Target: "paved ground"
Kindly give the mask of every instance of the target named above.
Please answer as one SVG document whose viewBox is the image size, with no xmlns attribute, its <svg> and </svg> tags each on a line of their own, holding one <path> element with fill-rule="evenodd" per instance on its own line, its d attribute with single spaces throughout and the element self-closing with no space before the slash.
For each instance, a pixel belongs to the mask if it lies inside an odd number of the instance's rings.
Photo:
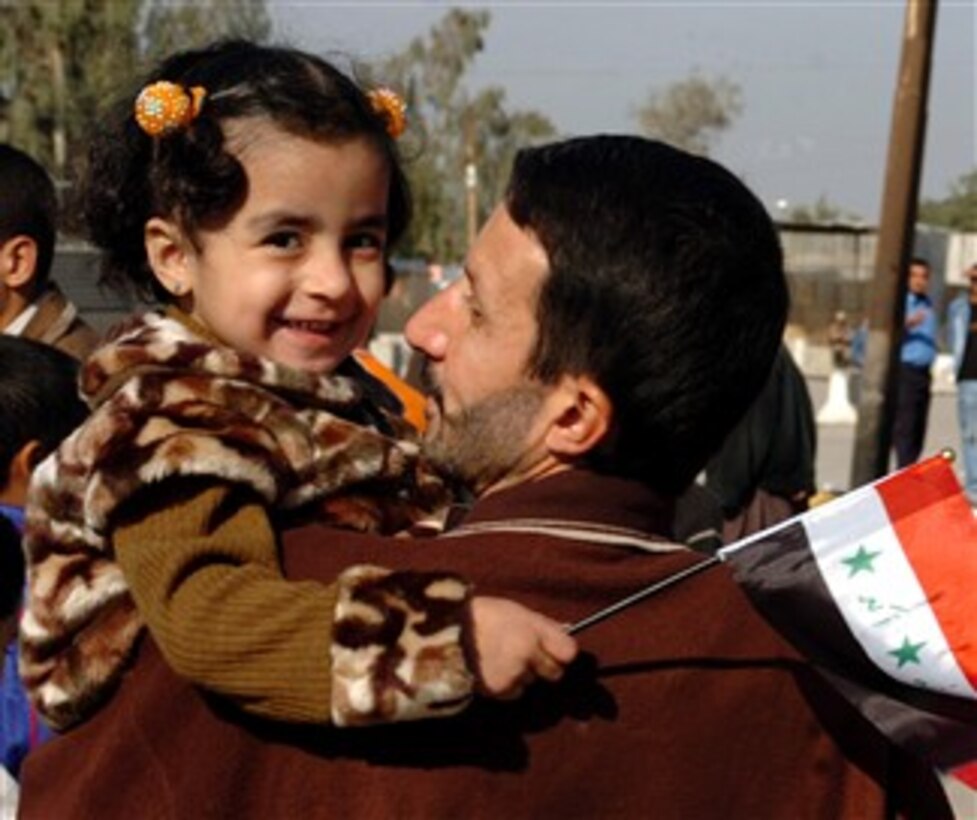
<svg viewBox="0 0 977 820">
<path fill-rule="evenodd" d="M 818 450 L 816 468 L 816 479 L 820 489 L 844 490 L 849 488 L 854 436 L 854 425 L 818 425 Z M 924 455 L 934 454 L 947 447 L 959 451 L 959 434 L 956 412 L 956 394 L 949 392 L 937 392 L 933 397 L 928 424 Z M 945 783 L 957 818 L 961 820 L 977 820 L 977 793 L 954 781 L 948 779 Z M 827 393 L 827 378 L 808 378 L 808 386 L 816 412 L 824 401 Z"/>
<path fill-rule="evenodd" d="M 850 424 L 818 425 L 818 449 L 816 467 L 816 480 L 820 489 L 846 490 L 850 488 L 850 478 L 855 426 Z M 956 412 L 956 394 L 949 392 L 938 392 L 933 395 L 923 455 L 935 454 L 947 446 L 959 452 L 959 434 Z M 827 391 L 827 378 L 808 378 L 808 385 L 815 411 L 823 404 Z"/>
</svg>

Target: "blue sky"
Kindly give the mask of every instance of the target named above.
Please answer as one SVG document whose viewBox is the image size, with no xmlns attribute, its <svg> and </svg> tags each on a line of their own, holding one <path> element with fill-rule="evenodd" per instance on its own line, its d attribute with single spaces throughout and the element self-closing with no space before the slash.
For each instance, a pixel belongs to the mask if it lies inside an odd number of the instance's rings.
<svg viewBox="0 0 977 820">
<path fill-rule="evenodd" d="M 819 196 L 874 223 L 878 217 L 905 12 L 905 0 L 795 2 L 791 0 L 767 2 L 611 2 L 502 2 L 475 4 L 398 0 L 345 2 L 269 0 L 278 36 L 303 47 L 369 59 L 396 51 L 432 26 L 453 6 L 488 9 L 492 15 L 485 48 L 471 73 L 472 86 L 502 85 L 513 108 L 534 108 L 548 115 L 563 134 L 636 131 L 635 109 L 653 89 L 661 89 L 697 70 L 707 76 L 724 76 L 742 86 L 744 114 L 717 144 L 713 155 L 744 178 L 774 213 L 779 200 L 794 205 L 815 203 Z M 944 196 L 953 180 L 977 167 L 977 51 L 977 0 L 942 0 L 938 12 L 922 196 Z"/>
</svg>

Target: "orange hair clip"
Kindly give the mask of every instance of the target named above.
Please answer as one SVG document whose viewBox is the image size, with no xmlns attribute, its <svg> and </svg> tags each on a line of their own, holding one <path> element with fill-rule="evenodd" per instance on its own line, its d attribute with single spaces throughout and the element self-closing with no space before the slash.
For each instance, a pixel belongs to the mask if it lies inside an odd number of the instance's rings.
<svg viewBox="0 0 977 820">
<path fill-rule="evenodd" d="M 137 123 L 144 132 L 153 138 L 167 135 L 189 126 L 199 113 L 207 91 L 199 85 L 188 89 L 179 84 L 167 81 L 157 81 L 143 88 L 135 101 L 135 118 Z"/>
<path fill-rule="evenodd" d="M 406 104 L 402 97 L 392 90 L 384 86 L 367 91 L 367 97 L 373 109 L 384 121 L 388 134 L 395 139 L 399 138 L 405 131 L 407 122 L 406 117 Z"/>
</svg>

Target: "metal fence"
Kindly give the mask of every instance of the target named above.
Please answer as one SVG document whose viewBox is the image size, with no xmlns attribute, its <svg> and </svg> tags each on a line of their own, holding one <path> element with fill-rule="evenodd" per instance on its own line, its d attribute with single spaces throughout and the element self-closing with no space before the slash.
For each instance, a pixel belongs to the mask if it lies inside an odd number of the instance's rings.
<svg viewBox="0 0 977 820">
<path fill-rule="evenodd" d="M 866 313 L 870 299 L 878 235 L 874 228 L 841 225 L 819 226 L 781 224 L 779 228 L 785 256 L 785 265 L 791 289 L 791 324 L 813 344 L 825 343 L 828 326 L 835 311 L 844 310 L 854 326 Z M 928 259 L 932 270 L 930 293 L 940 317 L 944 316 L 947 304 L 967 283 L 964 270 L 977 261 L 977 234 L 956 233 L 920 225 L 915 233 L 914 254 Z"/>
<path fill-rule="evenodd" d="M 113 324 L 137 308 L 137 302 L 99 286 L 99 252 L 84 243 L 76 242 L 60 242 L 57 247 L 51 274 L 70 300 L 75 304 L 86 321 L 102 333 Z"/>
</svg>

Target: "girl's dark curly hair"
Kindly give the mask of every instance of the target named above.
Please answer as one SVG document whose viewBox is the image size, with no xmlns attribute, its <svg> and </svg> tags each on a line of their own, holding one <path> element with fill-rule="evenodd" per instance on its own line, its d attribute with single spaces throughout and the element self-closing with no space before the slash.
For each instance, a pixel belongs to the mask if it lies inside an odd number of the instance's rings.
<svg viewBox="0 0 977 820">
<path fill-rule="evenodd" d="M 361 88 L 340 70 L 319 57 L 287 47 L 271 47 L 240 40 L 227 40 L 169 56 L 139 84 L 139 88 L 162 79 L 187 87 L 202 86 L 207 94 L 200 113 L 187 128 L 155 140 L 142 131 L 134 119 L 134 92 L 114 108 L 95 135 L 79 191 L 79 204 L 90 241 L 104 251 L 102 283 L 119 290 L 133 291 L 142 298 L 166 302 L 173 299 L 157 281 L 148 264 L 144 244 L 144 225 L 153 215 L 176 219 L 191 237 L 198 228 L 228 220 L 243 203 L 248 185 L 242 164 L 226 150 L 222 122 L 233 118 L 265 117 L 291 134 L 336 143 L 363 138 L 369 140 L 389 163 L 391 174 L 387 216 L 389 244 L 393 244 L 407 228 L 411 208 L 410 191 L 394 141 Z"/>
</svg>

